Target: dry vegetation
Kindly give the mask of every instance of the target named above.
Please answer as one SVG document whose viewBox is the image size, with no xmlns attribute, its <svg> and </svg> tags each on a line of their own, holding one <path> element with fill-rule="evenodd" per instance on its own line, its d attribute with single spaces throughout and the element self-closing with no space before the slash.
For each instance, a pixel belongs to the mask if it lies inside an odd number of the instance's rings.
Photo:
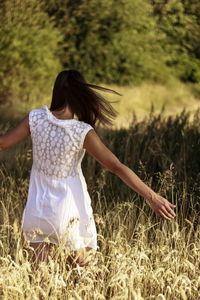
<svg viewBox="0 0 200 300">
<path fill-rule="evenodd" d="M 24 239 L 20 228 L 19 219 L 13 216 L 14 210 L 20 212 L 22 205 L 18 202 L 22 195 L 26 195 L 27 181 L 21 181 L 20 186 L 16 187 L 14 183 L 12 187 L 8 184 L 8 190 L 4 191 L 6 195 L 15 194 L 7 197 L 6 207 L 3 207 L 4 222 L 1 226 L 1 253 L 0 266 L 1 270 L 0 283 L 0 294 L 3 299 L 40 299 L 65 299 L 166 299 L 198 299 L 200 286 L 200 274 L 199 270 L 200 252 L 200 226 L 186 219 L 184 221 L 185 225 L 181 228 L 178 224 L 178 219 L 182 217 L 177 213 L 177 219 L 170 222 L 157 220 L 156 222 L 141 209 L 137 217 L 136 212 L 135 202 L 125 202 L 117 205 L 103 216 L 103 220 L 100 213 L 97 219 L 99 249 L 88 266 L 79 270 L 71 267 L 67 264 L 65 253 L 57 249 L 56 258 L 50 260 L 49 264 L 42 263 L 36 272 L 32 272 L 30 262 L 32 251 L 28 244 Z M 9 222 L 9 218 L 15 219 L 13 223 Z"/>
<path fill-rule="evenodd" d="M 198 300 L 200 293 L 200 260 L 199 185 L 199 167 L 200 163 L 199 146 L 199 135 L 200 121 L 198 111 L 193 123 L 189 122 L 189 116 L 183 113 L 175 118 L 155 117 L 151 115 L 142 122 L 134 121 L 128 130 L 109 130 L 101 132 L 103 139 L 112 151 L 126 164 L 130 167 L 150 186 L 176 204 L 176 218 L 171 221 L 163 221 L 155 216 L 143 199 L 130 190 L 119 180 L 102 168 L 87 156 L 83 163 L 83 167 L 92 201 L 93 210 L 95 215 L 98 235 L 98 250 L 87 267 L 74 268 L 66 263 L 66 253 L 57 247 L 54 259 L 50 258 L 49 264 L 41 263 L 37 271 L 33 272 L 30 262 L 33 251 L 23 236 L 20 223 L 27 196 L 31 163 L 31 144 L 29 139 L 0 154 L 0 299 L 8 300 L 17 299 L 75 299 L 79 300 L 122 299 L 132 300 L 151 299 L 159 300 L 163 299 Z M 0 134 L 5 132 L 14 125 L 10 122 L 1 125 Z"/>
<path fill-rule="evenodd" d="M 178 82 L 171 82 L 173 83 L 159 84 L 144 83 L 139 86 L 132 86 L 126 87 L 113 85 L 109 87 L 117 91 L 122 94 L 122 97 L 118 97 L 111 95 L 106 95 L 112 100 L 119 100 L 119 102 L 114 104 L 114 108 L 115 107 L 119 114 L 115 122 L 115 128 L 123 127 L 128 128 L 131 122 L 132 118 L 132 114 L 135 113 L 140 121 L 145 118 L 153 108 L 154 112 L 159 113 L 164 107 L 164 116 L 176 115 L 176 114 L 181 112 L 184 108 L 188 111 L 194 113 L 196 109 L 200 107 L 200 101 L 199 103 L 200 95 L 194 92 L 193 88 L 188 85 Z"/>
</svg>

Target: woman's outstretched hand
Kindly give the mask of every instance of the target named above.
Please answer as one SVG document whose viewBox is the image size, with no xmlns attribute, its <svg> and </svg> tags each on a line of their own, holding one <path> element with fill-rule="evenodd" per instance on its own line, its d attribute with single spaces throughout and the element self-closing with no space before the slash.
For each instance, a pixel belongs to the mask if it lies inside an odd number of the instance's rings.
<svg viewBox="0 0 200 300">
<path fill-rule="evenodd" d="M 164 219 L 168 219 L 168 220 L 172 219 L 176 216 L 173 210 L 171 209 L 176 207 L 176 205 L 171 204 L 168 200 L 159 195 L 155 193 L 151 200 L 149 200 L 147 201 L 150 206 L 152 209 L 156 214 L 158 216 Z"/>
<path fill-rule="evenodd" d="M 129 168 L 120 162 L 116 156 L 103 144 L 98 136 L 94 130 L 90 130 L 87 134 L 84 143 L 84 147 L 88 152 L 90 154 L 100 163 L 110 171 L 118 176 L 122 180 L 132 189 L 146 199 L 148 203 L 154 212 L 161 218 L 170 220 L 174 218 L 176 213 L 171 209 L 177 207 L 172 204 L 167 200 L 161 196 L 156 193 L 150 188 Z"/>
</svg>

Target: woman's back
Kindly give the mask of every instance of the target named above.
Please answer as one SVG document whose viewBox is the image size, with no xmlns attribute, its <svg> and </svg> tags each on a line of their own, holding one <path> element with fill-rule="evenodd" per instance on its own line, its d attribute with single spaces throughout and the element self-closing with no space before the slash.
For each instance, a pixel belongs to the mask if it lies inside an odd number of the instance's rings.
<svg viewBox="0 0 200 300">
<path fill-rule="evenodd" d="M 38 109 L 32 110 L 29 114 L 29 123 L 33 146 L 33 166 L 37 171 L 42 173 L 46 176 L 56 179 L 63 179 L 71 176 L 73 177 L 79 174 L 81 170 L 81 162 L 85 152 L 83 145 L 85 136 L 89 130 L 93 129 L 92 126 L 84 122 L 73 119 L 63 120 L 56 118 L 44 104 L 42 109 Z"/>
</svg>

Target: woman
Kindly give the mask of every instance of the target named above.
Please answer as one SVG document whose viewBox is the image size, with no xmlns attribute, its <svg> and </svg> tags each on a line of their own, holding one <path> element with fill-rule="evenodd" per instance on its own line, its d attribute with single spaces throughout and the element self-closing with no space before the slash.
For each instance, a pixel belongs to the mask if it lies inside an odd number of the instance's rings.
<svg viewBox="0 0 200 300">
<path fill-rule="evenodd" d="M 70 252 L 68 259 L 72 264 L 74 259 L 81 266 L 87 265 L 90 252 L 97 250 L 97 235 L 90 198 L 81 168 L 81 163 L 85 150 L 103 166 L 123 180 L 133 190 L 143 196 L 156 214 L 163 219 L 172 219 L 176 216 L 172 209 L 176 206 L 156 193 L 139 179 L 137 175 L 130 169 L 119 161 L 117 157 L 104 145 L 94 129 L 97 121 L 107 125 L 111 123 L 116 114 L 110 103 L 93 90 L 112 91 L 99 86 L 88 84 L 81 73 L 75 70 L 67 70 L 58 74 L 54 86 L 50 110 L 44 104 L 42 109 L 34 109 L 23 119 L 19 125 L 0 137 L 0 151 L 7 149 L 25 138 L 31 134 L 33 149 L 33 162 L 30 179 L 28 197 L 22 220 L 22 229 L 35 251 L 34 264 L 44 259 L 44 254 L 48 255 L 52 244 L 61 245 Z M 74 119 L 75 114 L 79 120 Z M 47 237 L 50 244 L 46 243 Z"/>
</svg>

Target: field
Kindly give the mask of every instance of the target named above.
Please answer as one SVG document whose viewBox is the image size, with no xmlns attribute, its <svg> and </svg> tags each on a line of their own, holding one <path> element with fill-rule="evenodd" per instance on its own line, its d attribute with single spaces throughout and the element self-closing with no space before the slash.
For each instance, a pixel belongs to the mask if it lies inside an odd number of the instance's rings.
<svg viewBox="0 0 200 300">
<path fill-rule="evenodd" d="M 66 257 L 63 251 L 56 249 L 56 259 L 50 259 L 49 265 L 42 263 L 37 271 L 31 272 L 30 258 L 33 252 L 21 231 L 21 216 L 26 203 L 32 157 L 31 142 L 29 138 L 10 149 L 0 153 L 0 299 L 9 300 L 16 299 L 58 299 L 97 300 L 104 299 L 157 300 L 186 299 L 195 300 L 200 299 L 200 208 L 199 204 L 200 190 L 199 186 L 200 154 L 200 115 L 198 97 L 187 87 L 181 84 L 177 87 L 145 84 L 139 87 L 111 87 L 123 95 L 115 105 L 120 114 L 113 127 L 109 129 L 99 127 L 97 130 L 102 139 L 121 161 L 131 168 L 141 179 L 156 191 L 176 205 L 176 218 L 171 221 L 161 220 L 152 212 L 145 200 L 132 191 L 119 179 L 99 165 L 94 159 L 86 155 L 82 164 L 92 202 L 98 234 L 98 250 L 88 267 L 80 268 L 81 278 L 77 268 L 73 268 L 66 263 Z M 31 105 L 26 103 L 20 106 L 18 102 L 9 109 L 1 107 L 2 121 L 0 125 L 0 135 L 16 124 L 21 117 L 31 109 L 42 107 L 40 102 Z M 164 104 L 165 112 L 159 112 Z M 154 111 L 150 112 L 153 103 Z M 110 96 L 114 101 L 117 97 Z M 49 100 L 42 104 L 49 104 Z"/>
</svg>

